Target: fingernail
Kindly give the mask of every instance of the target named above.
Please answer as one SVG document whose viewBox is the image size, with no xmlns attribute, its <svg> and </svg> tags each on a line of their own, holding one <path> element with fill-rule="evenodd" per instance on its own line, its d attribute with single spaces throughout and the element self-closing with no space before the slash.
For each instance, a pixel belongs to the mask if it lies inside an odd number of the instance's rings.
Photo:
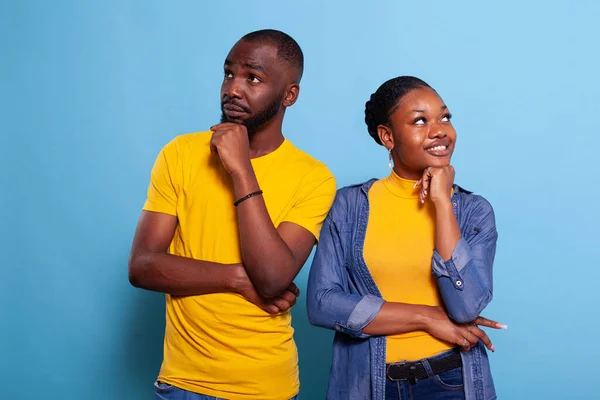
<svg viewBox="0 0 600 400">
<path fill-rule="evenodd" d="M 499 329 L 503 330 L 507 330 L 508 328 L 508 326 L 503 324 L 499 324 L 501 323 L 497 324 L 499 328 Z"/>
<path fill-rule="evenodd" d="M 416 182 L 415 183 L 413 187 L 414 188 L 415 188 L 420 184 L 420 180 L 419 180 Z"/>
<path fill-rule="evenodd" d="M 492 350 L 490 351 L 495 352 L 495 348 L 492 344 L 491 349 Z"/>
</svg>

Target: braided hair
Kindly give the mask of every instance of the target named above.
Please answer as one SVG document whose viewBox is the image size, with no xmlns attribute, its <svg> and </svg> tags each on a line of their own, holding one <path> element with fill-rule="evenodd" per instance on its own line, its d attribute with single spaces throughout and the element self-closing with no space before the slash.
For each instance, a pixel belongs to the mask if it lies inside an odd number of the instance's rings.
<svg viewBox="0 0 600 400">
<path fill-rule="evenodd" d="M 389 124 L 389 119 L 391 115 L 396 109 L 399 102 L 404 96 L 414 89 L 426 87 L 431 88 L 427 83 L 420 79 L 410 76 L 401 76 L 389 80 L 384 83 L 371 95 L 370 100 L 365 103 L 365 122 L 370 135 L 380 146 L 382 144 L 378 135 L 377 130 L 378 126 Z"/>
</svg>

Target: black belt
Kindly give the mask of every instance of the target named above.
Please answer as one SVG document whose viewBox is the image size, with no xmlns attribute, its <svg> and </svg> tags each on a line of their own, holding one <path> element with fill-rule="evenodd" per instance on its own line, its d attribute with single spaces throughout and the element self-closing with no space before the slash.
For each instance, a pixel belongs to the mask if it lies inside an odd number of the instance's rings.
<svg viewBox="0 0 600 400">
<path fill-rule="evenodd" d="M 420 361 L 415 361 L 413 362 L 404 362 L 387 364 L 387 378 L 393 381 L 407 380 L 412 382 L 429 377 L 427 372 L 422 362 Z M 453 369 L 462 366 L 461 356 L 459 351 L 453 351 L 452 353 L 445 357 L 438 359 L 428 360 L 434 375 L 436 375 Z"/>
</svg>

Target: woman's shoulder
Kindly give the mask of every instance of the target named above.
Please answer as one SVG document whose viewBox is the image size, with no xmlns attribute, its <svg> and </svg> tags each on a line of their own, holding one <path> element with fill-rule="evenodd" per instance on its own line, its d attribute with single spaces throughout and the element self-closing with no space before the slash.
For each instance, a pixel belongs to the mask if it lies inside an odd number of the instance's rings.
<svg viewBox="0 0 600 400">
<path fill-rule="evenodd" d="M 366 199 L 369 188 L 378 180 L 376 179 L 369 179 L 368 181 L 345 186 L 337 190 L 335 199 L 330 212 L 330 217 L 336 219 L 341 218 L 345 219 L 348 214 L 352 214 L 355 210 L 360 201 Z"/>
<path fill-rule="evenodd" d="M 352 195 L 359 192 L 363 191 L 367 191 L 373 183 L 377 181 L 378 179 L 373 178 L 366 181 L 346 186 L 339 188 L 337 192 L 339 196 L 345 196 Z"/>
<path fill-rule="evenodd" d="M 460 203 L 460 209 L 468 212 L 471 217 L 479 216 L 485 218 L 494 215 L 494 211 L 490 202 L 483 196 L 465 189 L 460 186 L 455 184 L 454 187 L 454 192 Z"/>
<path fill-rule="evenodd" d="M 370 188 L 378 179 L 373 178 L 363 182 L 354 184 L 343 187 L 337 190 L 336 199 L 339 203 L 344 203 L 355 200 L 363 195 L 365 196 Z"/>
</svg>

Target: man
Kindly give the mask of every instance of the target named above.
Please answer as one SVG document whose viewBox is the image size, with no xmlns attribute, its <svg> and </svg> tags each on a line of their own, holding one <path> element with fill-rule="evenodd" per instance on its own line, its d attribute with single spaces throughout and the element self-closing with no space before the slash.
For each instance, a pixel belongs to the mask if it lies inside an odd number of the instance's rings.
<svg viewBox="0 0 600 400">
<path fill-rule="evenodd" d="M 303 68 L 303 54 L 297 43 L 283 32 L 264 30 L 247 34 L 235 44 L 225 60 L 221 98 L 222 120 L 208 131 L 179 136 L 163 148 L 153 168 L 148 194 L 133 242 L 129 265 L 129 279 L 133 286 L 166 293 L 166 325 L 163 362 L 155 388 L 156 399 L 245 399 L 278 400 L 294 398 L 299 390 L 297 352 L 292 336 L 290 309 L 300 292 L 292 282 L 318 239 L 320 228 L 335 196 L 335 180 L 326 166 L 293 146 L 282 134 L 284 112 L 297 101 Z"/>
</svg>

